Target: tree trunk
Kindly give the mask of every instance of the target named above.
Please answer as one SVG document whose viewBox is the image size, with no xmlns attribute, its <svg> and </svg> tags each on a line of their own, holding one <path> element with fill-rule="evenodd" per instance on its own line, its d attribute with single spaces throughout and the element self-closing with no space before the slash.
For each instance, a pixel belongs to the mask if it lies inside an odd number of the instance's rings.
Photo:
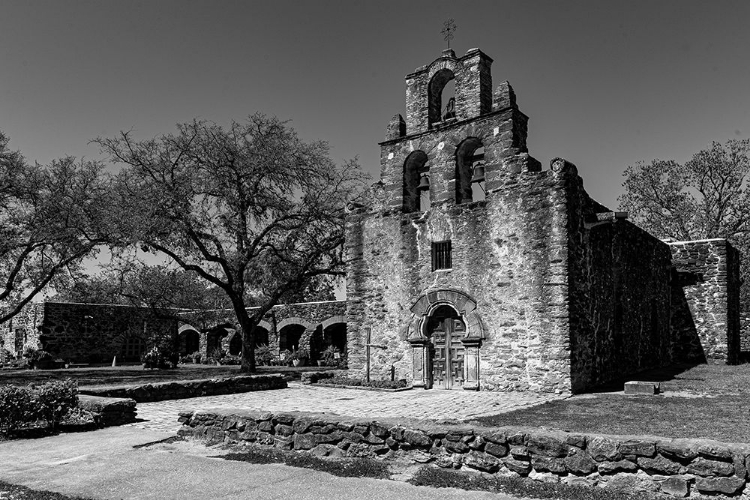
<svg viewBox="0 0 750 500">
<path fill-rule="evenodd" d="M 260 317 L 248 315 L 244 305 L 239 309 L 236 305 L 234 308 L 239 321 L 242 332 L 242 356 L 241 360 L 240 371 L 246 373 L 256 373 L 255 352 L 255 344 L 254 331 L 260 321 Z"/>
</svg>

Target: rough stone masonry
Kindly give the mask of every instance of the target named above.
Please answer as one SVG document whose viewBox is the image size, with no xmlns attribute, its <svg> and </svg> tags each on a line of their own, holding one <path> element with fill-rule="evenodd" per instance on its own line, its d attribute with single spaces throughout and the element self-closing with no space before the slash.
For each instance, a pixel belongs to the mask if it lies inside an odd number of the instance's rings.
<svg viewBox="0 0 750 500">
<path fill-rule="evenodd" d="M 629 222 L 625 213 L 613 212 L 588 196 L 575 166 L 562 158 L 553 158 L 547 171 L 528 152 L 526 142 L 528 117 L 520 111 L 511 85 L 504 81 L 492 92 L 491 58 L 475 48 L 458 58 L 449 48 L 438 59 L 406 76 L 406 119 L 397 114 L 388 125 L 386 139 L 381 145 L 381 178 L 373 185 L 369 204 L 351 206 L 347 221 L 347 319 L 349 368 L 362 376 L 408 378 L 416 387 L 477 390 L 577 392 L 624 375 L 680 361 L 736 362 L 739 348 L 738 253 L 724 240 L 664 242 Z M 455 113 L 443 113 L 444 86 L 455 79 Z"/>
</svg>

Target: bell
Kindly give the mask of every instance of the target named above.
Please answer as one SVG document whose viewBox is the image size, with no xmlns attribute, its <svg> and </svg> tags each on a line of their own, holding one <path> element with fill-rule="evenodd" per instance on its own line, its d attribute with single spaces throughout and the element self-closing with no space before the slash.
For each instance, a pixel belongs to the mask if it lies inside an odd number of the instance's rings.
<svg viewBox="0 0 750 500">
<path fill-rule="evenodd" d="M 424 176 L 421 176 L 420 182 L 417 188 L 419 190 L 429 190 L 430 186 L 429 179 L 426 175 L 422 175 Z"/>
<path fill-rule="evenodd" d="M 485 171 L 484 166 L 481 166 L 481 165 L 474 168 L 473 175 L 471 179 L 471 183 L 477 183 L 485 181 Z"/>
</svg>

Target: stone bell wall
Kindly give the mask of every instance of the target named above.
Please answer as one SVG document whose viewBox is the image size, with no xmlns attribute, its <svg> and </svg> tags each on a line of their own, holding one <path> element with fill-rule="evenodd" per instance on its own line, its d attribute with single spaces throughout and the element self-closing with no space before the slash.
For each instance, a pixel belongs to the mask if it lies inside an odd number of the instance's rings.
<svg viewBox="0 0 750 500">
<path fill-rule="evenodd" d="M 333 457 L 380 457 L 436 466 L 448 469 L 470 469 L 487 473 L 583 486 L 600 487 L 636 492 L 660 493 L 667 497 L 698 497 L 702 494 L 736 496 L 745 490 L 750 464 L 750 447 L 745 444 L 729 444 L 703 439 L 672 439 L 649 436 L 617 436 L 575 433 L 544 429 L 513 427 L 486 427 L 438 424 L 421 421 L 349 419 L 323 414 L 289 413 L 237 410 L 212 411 L 180 412 L 179 421 L 184 424 L 177 433 L 184 437 L 201 440 L 207 444 L 260 445 Z"/>
</svg>

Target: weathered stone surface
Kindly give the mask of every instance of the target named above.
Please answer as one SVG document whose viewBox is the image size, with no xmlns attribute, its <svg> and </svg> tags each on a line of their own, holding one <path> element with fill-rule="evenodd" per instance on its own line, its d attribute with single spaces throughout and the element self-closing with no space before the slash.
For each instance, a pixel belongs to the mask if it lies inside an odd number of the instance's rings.
<svg viewBox="0 0 750 500">
<path fill-rule="evenodd" d="M 537 472 L 536 470 L 532 470 L 529 474 L 528 477 L 533 480 L 548 483 L 556 483 L 560 482 L 560 477 L 550 472 Z"/>
<path fill-rule="evenodd" d="M 630 455 L 647 457 L 652 458 L 656 453 L 656 449 L 655 442 L 646 440 L 636 439 L 630 439 L 619 443 L 618 450 L 622 455 Z"/>
<path fill-rule="evenodd" d="M 660 485 L 661 491 L 670 495 L 677 497 L 685 497 L 689 495 L 690 489 L 688 480 L 679 476 L 673 476 L 665 479 Z"/>
<path fill-rule="evenodd" d="M 483 433 L 482 436 L 486 441 L 493 443 L 502 445 L 507 443 L 507 436 L 505 431 L 491 431 L 493 432 Z"/>
<path fill-rule="evenodd" d="M 492 455 L 496 457 L 505 457 L 508 453 L 509 449 L 506 445 L 502 444 L 497 444 L 492 442 L 488 442 L 485 446 L 485 452 Z"/>
<path fill-rule="evenodd" d="M 384 439 L 390 435 L 390 431 L 387 427 L 380 424 L 376 422 L 372 422 L 370 425 L 370 433 L 375 436 Z"/>
<path fill-rule="evenodd" d="M 530 455 L 529 450 L 524 446 L 514 446 L 510 448 L 510 453 L 514 458 L 519 459 L 529 459 Z"/>
<path fill-rule="evenodd" d="M 519 474 L 524 475 L 528 474 L 531 469 L 531 464 L 529 461 L 516 459 L 510 456 L 500 459 L 504 465 L 510 470 Z"/>
<path fill-rule="evenodd" d="M 656 447 L 658 452 L 665 456 L 682 460 L 691 460 L 699 455 L 693 442 L 683 439 L 675 439 L 668 441 L 658 441 Z"/>
<path fill-rule="evenodd" d="M 278 436 L 278 435 L 274 437 L 274 447 L 286 450 L 292 450 L 294 443 L 292 437 Z"/>
<path fill-rule="evenodd" d="M 423 447 L 427 447 L 431 445 L 432 441 L 424 432 L 415 430 L 405 430 L 403 433 L 403 438 L 405 441 L 413 446 Z"/>
<path fill-rule="evenodd" d="M 565 457 L 568 453 L 568 446 L 564 443 L 565 435 L 530 434 L 526 446 L 531 454 L 550 457 Z"/>
<path fill-rule="evenodd" d="M 258 430 L 264 432 L 272 433 L 274 431 L 274 427 L 271 421 L 270 420 L 266 420 L 258 423 Z"/>
<path fill-rule="evenodd" d="M 571 454 L 563 459 L 567 470 L 573 474 L 584 475 L 591 473 L 597 469 L 597 463 L 586 453 L 580 450 L 579 452 Z"/>
<path fill-rule="evenodd" d="M 567 471 L 564 459 L 559 458 L 541 457 L 533 457 L 531 461 L 533 469 L 539 472 L 550 472 L 556 474 L 565 474 Z"/>
<path fill-rule="evenodd" d="M 614 474 L 620 472 L 635 472 L 638 468 L 636 464 L 627 460 L 622 460 L 614 462 L 598 462 L 598 472 L 603 475 L 609 475 Z"/>
<path fill-rule="evenodd" d="M 493 456 L 471 450 L 463 459 L 464 465 L 481 471 L 490 473 L 497 472 L 500 468 L 501 462 Z"/>
<path fill-rule="evenodd" d="M 456 453 L 464 453 L 468 451 L 469 447 L 461 441 L 449 441 L 445 440 L 443 443 L 444 448 L 449 452 Z"/>
<path fill-rule="evenodd" d="M 646 473 L 635 474 L 625 473 L 617 473 L 608 480 L 605 487 L 607 489 L 626 492 L 631 494 L 641 492 L 657 492 L 659 487 Z"/>
<path fill-rule="evenodd" d="M 318 443 L 317 443 L 314 435 L 310 434 L 295 434 L 294 437 L 294 449 L 307 450 L 314 448 Z"/>
<path fill-rule="evenodd" d="M 705 441 L 698 446 L 697 449 L 698 454 L 709 459 L 732 460 L 733 454 L 729 447 L 717 442 Z"/>
<path fill-rule="evenodd" d="M 275 428 L 274 427 L 275 433 L 276 434 L 282 436 L 290 436 L 295 433 L 294 432 L 293 427 L 289 425 L 281 424 L 277 424 Z"/>
<path fill-rule="evenodd" d="M 702 457 L 698 457 L 687 465 L 688 472 L 701 476 L 707 477 L 710 476 L 731 476 L 734 472 L 734 466 L 730 463 L 706 459 Z"/>
<path fill-rule="evenodd" d="M 597 436 L 588 440 L 587 451 L 594 460 L 599 461 L 615 461 L 621 459 L 622 456 L 618 450 L 618 443 L 611 439 L 599 436 Z"/>
<path fill-rule="evenodd" d="M 669 475 L 682 474 L 686 469 L 683 465 L 661 455 L 657 455 L 655 458 L 639 457 L 637 459 L 637 464 L 644 470 L 648 472 Z"/>
<path fill-rule="evenodd" d="M 722 493 L 726 495 L 733 495 L 738 493 L 745 487 L 745 480 L 737 477 L 713 477 L 709 478 L 705 477 L 699 477 L 696 481 L 696 489 L 702 493 Z"/>
</svg>

